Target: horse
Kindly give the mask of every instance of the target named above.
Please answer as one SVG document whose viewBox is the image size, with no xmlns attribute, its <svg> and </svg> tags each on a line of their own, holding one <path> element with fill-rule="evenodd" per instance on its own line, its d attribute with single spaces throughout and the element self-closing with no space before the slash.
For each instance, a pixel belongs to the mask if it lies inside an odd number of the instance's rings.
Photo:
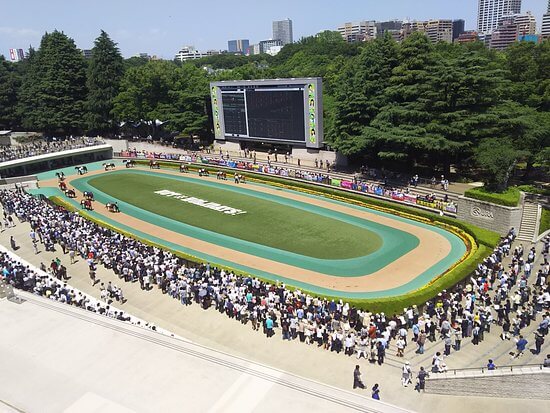
<svg viewBox="0 0 550 413">
<path fill-rule="evenodd" d="M 60 171 L 62 172 L 57 172 L 55 173 L 56 177 L 60 180 L 58 181 L 63 181 L 65 179 L 65 175 L 64 172 Z"/>
<path fill-rule="evenodd" d="M 67 188 L 67 186 L 65 182 L 64 181 L 60 181 L 58 185 L 60 190 L 65 191 Z"/>
<path fill-rule="evenodd" d="M 93 210 L 92 203 L 89 199 L 82 199 L 80 202 L 81 207 L 84 209 L 89 210 Z"/>
<path fill-rule="evenodd" d="M 243 184 L 246 183 L 246 180 L 244 175 L 240 174 L 235 174 L 234 177 L 234 181 L 236 184 L 243 183 Z"/>
<path fill-rule="evenodd" d="M 209 171 L 204 168 L 200 168 L 198 172 L 200 177 L 205 176 L 209 176 Z"/>
<path fill-rule="evenodd" d="M 219 170 L 221 171 L 218 171 L 216 175 L 217 179 L 221 180 L 225 180 L 227 179 L 226 174 L 226 173 L 227 172 Z"/>
<path fill-rule="evenodd" d="M 189 170 L 188 165 L 187 165 L 183 163 L 181 164 L 180 164 L 179 168 L 180 172 L 185 173 L 189 172 Z"/>
<path fill-rule="evenodd" d="M 94 201 L 94 194 L 90 191 L 84 191 L 83 194 L 84 198 L 91 201 Z"/>
<path fill-rule="evenodd" d="M 66 189 L 65 192 L 65 196 L 67 196 L 69 198 L 75 198 L 76 196 L 76 194 L 74 190 L 72 189 Z"/>
<path fill-rule="evenodd" d="M 79 175 L 82 175 L 88 172 L 87 167 L 85 166 L 76 166 L 75 169 Z"/>
<path fill-rule="evenodd" d="M 134 160 L 123 160 L 123 164 L 124 163 L 126 168 L 131 168 L 135 166 L 136 164 Z"/>
<path fill-rule="evenodd" d="M 104 170 L 106 171 L 110 170 L 114 170 L 116 166 L 115 165 L 115 164 L 111 162 L 112 163 L 103 163 L 102 166 L 104 166 Z"/>
<path fill-rule="evenodd" d="M 117 202 L 109 202 L 105 204 L 106 209 L 110 212 L 116 213 L 121 211 L 120 210 L 118 206 Z"/>
<path fill-rule="evenodd" d="M 150 169 L 160 169 L 160 165 L 159 162 L 151 160 L 150 159 L 149 164 Z"/>
</svg>

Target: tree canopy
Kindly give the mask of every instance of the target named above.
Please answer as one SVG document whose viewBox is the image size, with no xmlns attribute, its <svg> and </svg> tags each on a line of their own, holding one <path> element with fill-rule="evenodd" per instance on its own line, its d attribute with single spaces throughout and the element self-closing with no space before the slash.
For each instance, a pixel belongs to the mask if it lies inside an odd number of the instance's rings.
<svg viewBox="0 0 550 413">
<path fill-rule="evenodd" d="M 88 67 L 87 82 L 88 92 L 86 104 L 87 114 L 87 126 L 88 130 L 94 133 L 105 134 L 110 133 L 116 130 L 116 119 L 113 115 L 113 100 L 118 95 L 120 86 L 120 81 L 123 74 L 123 59 L 115 43 L 110 38 L 106 32 L 102 31 L 100 35 L 95 41 L 95 44 L 92 50 L 92 57 Z"/>
<path fill-rule="evenodd" d="M 87 132 L 102 134 L 118 133 L 119 122 L 150 124 L 157 119 L 165 122 L 163 129 L 186 136 L 197 135 L 206 139 L 213 139 L 210 122 L 209 82 L 219 80 L 300 77 L 323 77 L 325 142 L 354 160 L 370 165 L 410 171 L 418 167 L 448 172 L 452 166 L 465 171 L 480 171 L 494 187 L 505 181 L 490 163 L 491 159 L 480 155 L 480 148 L 499 156 L 510 165 L 520 162 L 527 164 L 526 174 L 536 165 L 547 165 L 550 123 L 550 39 L 538 44 L 526 42 L 516 43 L 503 52 L 488 49 L 481 43 L 458 44 L 432 43 L 421 33 L 414 33 L 401 43 L 395 42 L 390 35 L 371 41 L 349 44 L 336 32 L 326 31 L 287 45 L 276 55 L 241 56 L 224 53 L 184 63 L 137 58 L 123 59 L 114 41 L 103 30 L 96 40 L 88 66 L 73 41 L 61 32 L 45 33 L 38 50 L 29 50 L 29 58 L 15 64 L 0 58 L 0 127 L 23 128 L 53 132 Z"/>
<path fill-rule="evenodd" d="M 82 54 L 76 47 L 74 41 L 61 32 L 55 31 L 51 33 L 47 33 L 42 37 L 40 48 L 30 56 L 20 92 L 22 124 L 26 128 L 42 130 L 49 134 L 59 131 L 71 132 L 81 130 L 85 125 L 86 73 L 85 63 Z"/>
</svg>

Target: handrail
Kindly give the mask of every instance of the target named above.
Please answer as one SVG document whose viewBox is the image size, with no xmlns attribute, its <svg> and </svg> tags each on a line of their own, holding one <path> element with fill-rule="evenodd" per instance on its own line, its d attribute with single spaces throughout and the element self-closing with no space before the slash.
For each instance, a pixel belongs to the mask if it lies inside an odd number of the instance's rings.
<svg viewBox="0 0 550 413">
<path fill-rule="evenodd" d="M 459 372 L 466 371 L 481 371 L 481 373 L 485 373 L 487 371 L 508 371 L 513 372 L 514 368 L 537 367 L 541 370 L 545 369 L 543 363 L 530 363 L 532 364 L 512 365 L 496 366 L 495 370 L 488 370 L 487 366 L 477 367 L 466 368 L 452 369 L 447 369 L 447 373 L 453 372 L 453 375 L 455 375 Z"/>
</svg>

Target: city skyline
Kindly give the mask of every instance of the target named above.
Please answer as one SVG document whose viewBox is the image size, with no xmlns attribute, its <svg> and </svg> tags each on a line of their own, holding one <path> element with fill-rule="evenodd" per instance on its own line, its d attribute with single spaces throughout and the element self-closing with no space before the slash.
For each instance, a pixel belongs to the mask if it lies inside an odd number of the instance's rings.
<svg viewBox="0 0 550 413">
<path fill-rule="evenodd" d="M 22 16 L 24 11 L 33 10 L 33 13 L 25 14 L 25 19 L 9 19 L 0 25 L 0 53 L 8 58 L 9 48 L 22 48 L 26 51 L 30 45 L 37 49 L 43 34 L 58 29 L 74 39 L 79 49 L 90 49 L 101 30 L 105 30 L 118 45 L 124 57 L 129 57 L 143 52 L 170 60 L 183 45 L 192 45 L 201 51 L 226 49 L 228 39 L 250 39 L 251 44 L 272 38 L 272 21 L 289 18 L 293 21 L 294 41 L 324 30 L 336 30 L 342 23 L 363 20 L 374 20 L 381 21 L 397 19 L 423 20 L 434 19 L 465 19 L 467 29 L 476 29 L 478 0 L 462 0 L 459 5 L 455 0 L 423 0 L 420 4 L 406 0 L 388 0 L 382 3 L 369 0 L 350 0 L 345 7 L 333 7 L 334 3 L 326 0 L 321 0 L 313 7 L 297 2 L 281 0 L 276 9 L 250 0 L 239 0 L 238 6 L 217 0 L 204 5 L 193 3 L 193 19 L 185 17 L 189 9 L 185 3 L 172 0 L 159 0 L 152 5 L 140 5 L 140 10 L 134 10 L 135 3 L 128 0 L 113 2 L 101 0 L 91 3 L 83 3 L 78 7 L 67 7 L 67 0 L 52 0 L 46 3 L 35 0 L 23 0 L 19 2 L 9 2 L 2 8 L 6 16 Z M 541 0 L 523 0 L 522 12 L 530 10 L 537 20 L 537 27 L 540 31 L 542 15 L 546 12 L 548 2 Z M 246 9 L 250 13 L 241 13 Z"/>
</svg>

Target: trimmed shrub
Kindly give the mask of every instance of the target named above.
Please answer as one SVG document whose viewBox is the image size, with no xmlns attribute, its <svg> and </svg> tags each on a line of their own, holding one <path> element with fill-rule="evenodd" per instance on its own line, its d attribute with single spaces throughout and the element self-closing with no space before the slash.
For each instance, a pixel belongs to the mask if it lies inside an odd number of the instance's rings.
<svg viewBox="0 0 550 413">
<path fill-rule="evenodd" d="M 492 192 L 488 191 L 483 187 L 478 188 L 474 188 L 470 189 L 465 192 L 465 196 L 467 197 L 505 206 L 514 207 L 518 206 L 520 199 L 520 192 L 518 188 L 514 187 L 509 187 L 506 191 L 502 192 Z"/>
<path fill-rule="evenodd" d="M 550 229 L 550 209 L 544 208 L 542 208 L 541 214 L 541 218 L 539 228 L 539 235 Z"/>
</svg>

